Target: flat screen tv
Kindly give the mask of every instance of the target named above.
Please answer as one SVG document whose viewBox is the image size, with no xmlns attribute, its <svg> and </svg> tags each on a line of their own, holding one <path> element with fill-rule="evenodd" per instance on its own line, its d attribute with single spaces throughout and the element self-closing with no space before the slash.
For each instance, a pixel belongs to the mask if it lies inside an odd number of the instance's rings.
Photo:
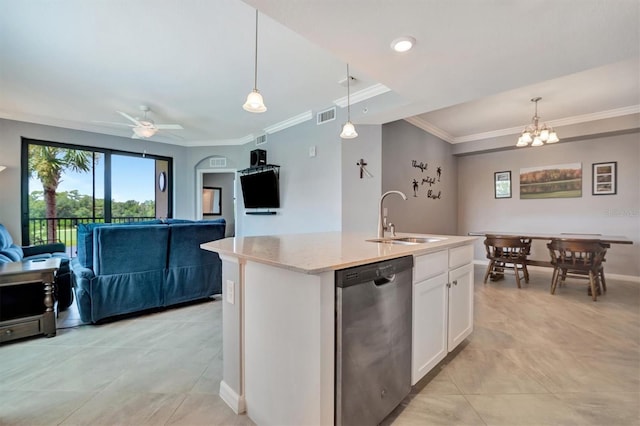
<svg viewBox="0 0 640 426">
<path fill-rule="evenodd" d="M 279 195 L 279 184 L 278 177 L 274 170 L 268 170 L 260 172 L 241 175 L 240 178 L 242 191 L 245 208 L 280 208 Z"/>
</svg>

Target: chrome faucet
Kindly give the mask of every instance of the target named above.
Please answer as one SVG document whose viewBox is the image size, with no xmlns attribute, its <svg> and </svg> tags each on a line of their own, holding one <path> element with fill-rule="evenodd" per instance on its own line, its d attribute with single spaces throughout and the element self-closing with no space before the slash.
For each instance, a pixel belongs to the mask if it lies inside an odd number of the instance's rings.
<svg viewBox="0 0 640 426">
<path fill-rule="evenodd" d="M 383 202 L 386 196 L 394 193 L 400 195 L 406 202 L 407 198 L 406 195 L 400 191 L 392 190 L 393 191 L 388 191 L 383 194 L 380 199 L 379 204 L 378 230 L 377 238 L 384 238 L 384 232 L 389 228 L 391 228 L 391 224 L 389 224 L 389 227 L 387 225 L 387 218 L 383 211 Z M 395 236 L 395 226 L 392 227 Z"/>
</svg>

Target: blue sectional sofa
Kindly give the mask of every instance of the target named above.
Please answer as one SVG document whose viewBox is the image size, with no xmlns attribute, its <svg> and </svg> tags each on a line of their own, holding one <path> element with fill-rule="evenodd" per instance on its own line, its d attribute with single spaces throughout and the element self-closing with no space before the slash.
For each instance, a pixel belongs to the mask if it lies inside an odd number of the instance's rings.
<svg viewBox="0 0 640 426">
<path fill-rule="evenodd" d="M 217 254 L 200 249 L 200 243 L 224 238 L 226 224 L 224 220 L 200 221 L 170 220 L 164 221 L 150 221 L 142 223 L 120 224 L 98 224 L 78 225 L 78 246 L 77 257 L 70 262 L 81 321 L 94 323 L 105 318 L 202 299 L 221 292 L 221 261 Z"/>
</svg>

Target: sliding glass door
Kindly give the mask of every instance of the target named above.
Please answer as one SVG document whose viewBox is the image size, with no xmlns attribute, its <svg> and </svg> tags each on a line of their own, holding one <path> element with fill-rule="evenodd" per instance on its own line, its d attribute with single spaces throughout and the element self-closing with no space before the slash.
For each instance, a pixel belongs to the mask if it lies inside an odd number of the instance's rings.
<svg viewBox="0 0 640 426">
<path fill-rule="evenodd" d="M 22 244 L 36 244 L 59 241 L 64 242 L 70 254 L 75 254 L 76 224 L 96 222 L 130 222 L 150 219 L 171 217 L 171 181 L 172 159 L 168 158 L 106 149 L 32 140 L 23 138 L 22 145 Z"/>
</svg>

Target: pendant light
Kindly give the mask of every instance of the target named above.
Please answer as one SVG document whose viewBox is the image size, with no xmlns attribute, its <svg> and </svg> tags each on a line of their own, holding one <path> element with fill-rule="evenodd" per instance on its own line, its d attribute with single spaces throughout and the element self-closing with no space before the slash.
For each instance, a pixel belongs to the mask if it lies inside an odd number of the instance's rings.
<svg viewBox="0 0 640 426">
<path fill-rule="evenodd" d="M 349 66 L 347 63 L 347 96 L 348 120 L 344 125 L 341 132 L 340 137 L 344 139 L 351 139 L 357 137 L 358 135 L 353 124 L 351 123 L 350 118 L 350 83 L 351 77 L 349 73 Z"/>
<path fill-rule="evenodd" d="M 247 99 L 243 107 L 246 111 L 256 113 L 261 113 L 266 111 L 267 109 L 264 103 L 263 98 L 257 88 L 257 69 L 258 47 L 258 11 L 256 8 L 256 19 L 255 42 L 255 52 L 254 83 L 254 87 L 247 97 Z"/>
</svg>

